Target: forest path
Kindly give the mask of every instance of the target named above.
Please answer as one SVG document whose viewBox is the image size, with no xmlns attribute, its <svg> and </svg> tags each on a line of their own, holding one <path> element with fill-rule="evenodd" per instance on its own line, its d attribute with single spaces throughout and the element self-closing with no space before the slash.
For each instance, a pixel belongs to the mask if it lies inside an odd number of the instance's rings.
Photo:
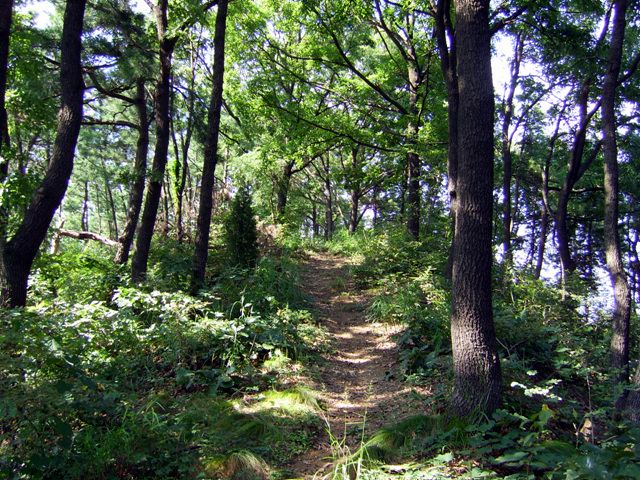
<svg viewBox="0 0 640 480">
<path fill-rule="evenodd" d="M 320 313 L 320 322 L 335 340 L 335 349 L 332 354 L 324 355 L 325 361 L 318 376 L 312 378 L 310 388 L 320 393 L 326 422 L 324 431 L 305 455 L 301 456 L 292 468 L 298 478 L 320 478 L 328 473 L 338 454 L 355 453 L 362 440 L 381 427 L 397 423 L 408 417 L 426 413 L 425 399 L 430 395 L 430 391 L 403 383 L 397 379 L 397 362 L 396 345 L 391 336 L 401 330 L 400 326 L 367 321 L 365 311 L 373 294 L 358 289 L 349 273 L 348 258 L 327 253 L 314 253 L 305 263 L 301 276 L 302 288 L 311 295 Z"/>
</svg>

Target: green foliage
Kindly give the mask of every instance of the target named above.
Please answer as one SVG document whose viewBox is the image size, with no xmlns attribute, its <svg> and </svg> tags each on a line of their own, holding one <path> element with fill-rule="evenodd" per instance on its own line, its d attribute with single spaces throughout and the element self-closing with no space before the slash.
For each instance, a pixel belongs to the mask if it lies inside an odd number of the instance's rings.
<svg viewBox="0 0 640 480">
<path fill-rule="evenodd" d="M 108 256 L 113 252 L 102 246 L 89 245 L 81 241 L 74 241 L 74 243 L 69 242 L 62 253 L 57 255 L 42 254 L 34 263 L 35 274 L 31 278 L 33 289 L 32 294 L 40 301 L 52 301 L 57 299 L 70 302 L 87 303 L 96 300 L 109 302 L 116 288 L 126 279 L 128 274 L 124 267 L 114 265 Z"/>
<path fill-rule="evenodd" d="M 616 393 L 611 391 L 609 364 L 609 322 L 588 297 L 590 291 L 577 284 L 566 289 L 532 278 L 529 271 L 516 269 L 507 274 L 496 266 L 494 273 L 494 317 L 505 383 L 505 408 L 477 426 L 446 415 L 409 429 L 397 425 L 384 428 L 362 442 L 362 456 L 350 456 L 353 470 L 345 470 L 344 477 L 383 478 L 394 467 L 383 464 L 411 460 L 402 466 L 403 478 L 499 478 L 512 479 L 635 478 L 640 464 L 634 442 L 639 432 L 635 426 L 616 423 L 609 408 Z M 371 319 L 393 322 L 404 327 L 397 337 L 400 370 L 411 380 L 432 384 L 437 381 L 442 391 L 436 391 L 427 402 L 436 410 L 445 412 L 451 373 L 449 329 L 450 308 L 449 283 L 442 277 L 443 257 L 425 246 L 436 243 L 432 238 L 422 244 L 409 242 L 400 234 L 358 239 L 357 248 L 348 247 L 343 251 L 353 251 L 359 263 L 353 270 L 361 285 L 372 289 L 376 294 L 367 310 Z M 585 428 L 591 424 L 597 433 L 589 434 Z"/>
<path fill-rule="evenodd" d="M 251 273 L 227 270 L 221 288 L 193 297 L 174 289 L 175 281 L 168 274 L 163 285 L 158 275 L 140 289 L 128 285 L 126 276 L 95 250 L 80 251 L 70 247 L 62 256 L 41 258 L 33 286 L 39 305 L 25 310 L 3 311 L 0 326 L 0 392 L 0 475 L 9 479 L 35 478 L 217 478 L 211 466 L 216 458 L 244 450 L 274 466 L 309 448 L 311 436 L 318 422 L 312 392 L 282 393 L 281 400 L 268 402 L 270 389 L 279 389 L 279 371 L 285 376 L 300 361 L 310 362 L 316 353 L 329 346 L 324 332 L 314 325 L 313 317 L 305 310 L 293 309 L 278 299 L 300 305 L 303 296 L 295 291 L 295 266 L 291 261 L 265 259 Z M 221 399 L 235 392 L 254 395 L 264 391 L 264 402 L 232 405 Z M 165 253 L 168 269 L 173 255 L 182 253 L 167 246 Z"/>
<path fill-rule="evenodd" d="M 354 268 L 354 276 L 361 285 L 373 288 L 376 294 L 367 310 L 370 319 L 403 325 L 404 329 L 396 337 L 400 364 L 402 372 L 407 375 L 427 376 L 440 375 L 442 368 L 440 357 L 449 353 L 451 344 L 449 331 L 450 313 L 450 296 L 448 282 L 438 273 L 444 262 L 437 252 L 431 249 L 435 243 L 432 238 L 422 242 L 411 241 L 402 230 L 394 234 L 373 236 L 361 243 L 362 262 Z"/>
<path fill-rule="evenodd" d="M 252 268 L 255 266 L 259 256 L 257 241 L 257 234 L 256 221 L 253 213 L 251 195 L 249 190 L 243 187 L 239 189 L 231 204 L 230 211 L 225 219 L 223 235 L 226 248 L 227 260 L 230 266 L 235 267 Z"/>
</svg>

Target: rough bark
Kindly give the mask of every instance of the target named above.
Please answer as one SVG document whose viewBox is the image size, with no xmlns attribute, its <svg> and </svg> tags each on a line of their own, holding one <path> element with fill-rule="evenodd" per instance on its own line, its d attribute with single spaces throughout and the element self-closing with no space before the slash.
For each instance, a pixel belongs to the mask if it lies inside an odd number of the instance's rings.
<svg viewBox="0 0 640 480">
<path fill-rule="evenodd" d="M 199 211 L 197 220 L 193 268 L 192 291 L 196 291 L 205 282 L 205 277 L 212 209 L 212 200 L 215 177 L 215 170 L 218 159 L 217 153 L 220 124 L 224 75 L 226 22 L 228 6 L 228 0 L 219 0 L 215 26 L 214 43 L 214 59 L 212 83 L 205 148 Z"/>
<path fill-rule="evenodd" d="M 502 379 L 492 312 L 491 270 L 492 264 L 493 149 L 494 104 L 491 65 L 489 18 L 489 0 L 460 0 L 455 3 L 459 100 L 458 132 L 459 138 L 456 227 L 454 239 L 452 279 L 452 316 L 451 331 L 453 354 L 454 380 L 453 406 L 458 416 L 469 417 L 485 414 L 489 415 L 502 405 Z"/>
<path fill-rule="evenodd" d="M 135 102 L 136 111 L 138 116 L 138 135 L 135 158 L 133 168 L 133 178 L 129 195 L 127 215 L 125 225 L 122 233 L 118 239 L 118 246 L 114 259 L 114 263 L 122 265 L 127 263 L 129 256 L 131 246 L 138 223 L 139 216 L 142 206 L 146 176 L 146 169 L 149 144 L 149 124 L 147 111 L 145 85 L 144 80 L 139 80 L 137 84 L 137 92 Z"/>
<path fill-rule="evenodd" d="M 65 9 L 61 47 L 60 77 L 61 81 L 61 106 L 58 116 L 57 132 L 53 150 L 44 179 L 35 191 L 22 223 L 2 252 L 2 265 L 0 265 L 0 306 L 19 307 L 26 305 L 28 278 L 33 261 L 44 239 L 55 212 L 64 196 L 73 167 L 74 155 L 82 119 L 84 85 L 81 64 L 81 40 L 86 0 L 68 0 Z"/>
<path fill-rule="evenodd" d="M 631 301 L 631 294 L 623 262 L 618 227 L 619 216 L 618 207 L 618 157 L 615 110 L 616 88 L 621 66 L 626 20 L 627 0 L 615 0 L 614 7 L 613 29 L 610 47 L 608 67 L 603 86 L 601 107 L 603 135 L 604 163 L 604 236 L 606 261 L 612 283 L 614 298 L 614 307 L 612 317 L 611 361 L 614 383 L 614 390 L 627 384 L 629 380 L 629 344 Z M 626 394 L 618 397 L 616 405 L 619 409 L 624 407 Z"/>
<path fill-rule="evenodd" d="M 131 275 L 134 282 L 141 281 L 146 276 L 148 259 L 161 195 L 170 139 L 170 104 L 172 57 L 177 38 L 168 36 L 168 21 L 167 16 L 168 0 L 159 0 L 158 4 L 154 6 L 159 44 L 159 53 L 160 67 L 154 95 L 156 134 L 155 151 L 151 174 L 136 243 L 136 250 L 132 258 Z"/>
</svg>

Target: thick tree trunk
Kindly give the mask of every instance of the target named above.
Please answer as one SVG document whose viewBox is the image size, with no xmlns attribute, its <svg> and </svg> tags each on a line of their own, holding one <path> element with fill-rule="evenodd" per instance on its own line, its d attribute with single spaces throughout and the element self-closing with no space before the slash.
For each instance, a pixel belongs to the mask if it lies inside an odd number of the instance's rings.
<svg viewBox="0 0 640 480">
<path fill-rule="evenodd" d="M 458 53 L 459 97 L 459 155 L 458 160 L 456 230 L 454 239 L 452 315 L 451 332 L 453 353 L 454 379 L 453 405 L 458 416 L 466 417 L 485 414 L 489 415 L 502 405 L 502 379 L 492 312 L 491 268 L 492 263 L 493 153 L 494 102 L 492 81 L 489 18 L 489 0 L 460 0 L 455 3 Z"/>
<path fill-rule="evenodd" d="M 52 155 L 44 179 L 35 192 L 22 223 L 2 252 L 2 263 L 0 267 L 0 306 L 19 307 L 26 305 L 28 278 L 33 261 L 45 237 L 55 211 L 59 206 L 64 196 L 73 167 L 74 154 L 81 125 L 82 117 L 84 85 L 81 64 L 81 40 L 86 0 L 68 0 L 64 16 L 61 50 L 61 107 L 59 112 L 57 132 Z"/>
<path fill-rule="evenodd" d="M 604 234 L 606 261 L 611 278 L 614 295 L 614 308 L 612 318 L 611 363 L 615 388 L 623 387 L 629 380 L 629 344 L 631 301 L 631 294 L 623 263 L 618 227 L 618 157 L 615 110 L 616 88 L 620 71 L 626 23 L 627 0 L 617 0 L 613 3 L 615 9 L 608 67 L 603 86 L 601 111 L 602 117 L 604 157 Z M 619 395 L 616 405 L 619 409 L 625 407 L 626 395 Z"/>
<path fill-rule="evenodd" d="M 142 205 L 146 175 L 146 169 L 149 144 L 149 124 L 147 110 L 145 86 L 144 80 L 139 80 L 137 84 L 137 92 L 135 105 L 138 117 L 138 123 L 139 127 L 135 158 L 133 169 L 133 180 L 131 186 L 129 197 L 129 202 L 125 226 L 122 233 L 118 239 L 119 244 L 114 259 L 114 263 L 122 265 L 127 263 L 131 246 L 137 226 Z"/>
<path fill-rule="evenodd" d="M 143 212 L 136 242 L 136 250 L 132 258 L 131 275 L 134 282 L 140 281 L 146 276 L 148 259 L 161 195 L 170 139 L 170 124 L 169 113 L 171 86 L 171 65 L 173 52 L 177 39 L 168 35 L 168 22 L 167 18 L 168 0 L 159 0 L 154 9 L 157 26 L 157 34 L 160 45 L 159 49 L 160 69 L 155 91 L 154 98 L 156 129 L 156 137 L 154 159 Z"/>
<path fill-rule="evenodd" d="M 196 292 L 204 283 L 205 277 L 212 209 L 212 199 L 215 177 L 215 170 L 218 159 L 217 153 L 220 124 L 224 75 L 226 22 L 228 6 L 228 0 L 219 0 L 215 26 L 214 43 L 214 58 L 212 86 L 208 116 L 208 122 L 206 138 L 199 212 L 198 212 L 193 269 L 192 292 Z"/>
</svg>

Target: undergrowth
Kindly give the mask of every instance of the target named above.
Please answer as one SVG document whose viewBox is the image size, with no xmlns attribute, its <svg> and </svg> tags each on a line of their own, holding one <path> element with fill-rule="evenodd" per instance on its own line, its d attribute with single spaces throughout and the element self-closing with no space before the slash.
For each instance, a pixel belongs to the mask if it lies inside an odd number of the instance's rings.
<svg viewBox="0 0 640 480">
<path fill-rule="evenodd" d="M 384 429 L 365 440 L 355 458 L 367 458 L 368 471 L 359 470 L 360 478 L 429 478 L 588 479 L 640 477 L 640 458 L 636 445 L 640 431 L 635 425 L 621 421 L 611 408 L 616 394 L 610 389 L 609 342 L 610 325 L 605 311 L 594 306 L 588 290 L 576 283 L 568 288 L 533 279 L 530 272 L 522 270 L 505 271 L 499 265 L 494 268 L 494 321 L 499 344 L 505 390 L 505 407 L 480 425 L 471 425 L 452 417 L 447 402 L 452 386 L 452 357 L 449 325 L 451 313 L 450 283 L 444 276 L 447 248 L 430 238 L 421 243 L 410 240 L 403 232 L 361 238 L 356 254 L 360 260 L 352 272 L 360 286 L 371 290 L 375 295 L 367 311 L 371 320 L 394 323 L 404 327 L 396 339 L 399 360 L 398 367 L 405 380 L 431 387 L 434 394 L 424 408 L 436 413 L 435 417 L 426 416 Z M 638 340 L 632 335 L 633 348 Z"/>
<path fill-rule="evenodd" d="M 452 386 L 452 358 L 450 334 L 450 283 L 444 277 L 447 247 L 432 238 L 416 243 L 400 232 L 382 235 L 337 235 L 329 244 L 287 239 L 279 250 L 287 255 L 261 258 L 252 269 L 225 266 L 222 251 L 212 250 L 208 282 L 196 297 L 188 295 L 190 267 L 184 246 L 167 241 L 156 246 L 147 282 L 132 286 L 125 269 L 112 265 L 104 250 L 69 248 L 60 256 L 39 258 L 30 286 L 32 303 L 25 310 L 3 311 L 0 323 L 0 477 L 9 479 L 152 478 L 290 478 L 289 464 L 309 449 L 326 425 L 316 393 L 292 385 L 321 352 L 331 347 L 326 334 L 315 322 L 309 299 L 297 286 L 297 259 L 316 248 L 354 257 L 352 272 L 359 286 L 375 294 L 366 312 L 371 320 L 390 322 L 403 327 L 396 338 L 398 357 L 395 373 L 404 381 L 430 388 L 433 394 L 425 402 L 425 415 L 408 419 L 362 438 L 357 449 L 345 449 L 341 438 L 333 438 L 336 467 L 326 478 L 417 479 L 485 478 L 522 479 L 640 479 L 640 429 L 614 414 L 608 362 L 610 324 L 603 311 L 595 308 L 579 285 L 561 287 L 533 279 L 527 271 L 494 269 L 494 319 L 500 350 L 505 392 L 504 408 L 475 425 L 451 415 L 447 402 Z M 344 288 L 336 278 L 334 289 Z"/>
<path fill-rule="evenodd" d="M 287 258 L 262 258 L 254 269 L 219 267 L 208 285 L 195 298 L 185 293 L 188 266 L 181 246 L 161 245 L 155 256 L 163 259 L 152 267 L 148 281 L 139 287 L 131 285 L 123 268 L 112 265 L 101 250 L 71 248 L 58 257 L 41 257 L 31 285 L 33 302 L 27 309 L 2 312 L 0 328 L 0 477 L 9 479 L 192 478 L 263 478 L 281 469 L 295 455 L 306 450 L 318 426 L 317 408 L 297 401 L 304 393 L 285 389 L 286 376 L 298 374 L 330 345 L 324 331 L 315 324 L 308 298 L 297 288 L 297 263 Z M 269 401 L 280 390 L 287 399 L 274 407 Z"/>
</svg>

